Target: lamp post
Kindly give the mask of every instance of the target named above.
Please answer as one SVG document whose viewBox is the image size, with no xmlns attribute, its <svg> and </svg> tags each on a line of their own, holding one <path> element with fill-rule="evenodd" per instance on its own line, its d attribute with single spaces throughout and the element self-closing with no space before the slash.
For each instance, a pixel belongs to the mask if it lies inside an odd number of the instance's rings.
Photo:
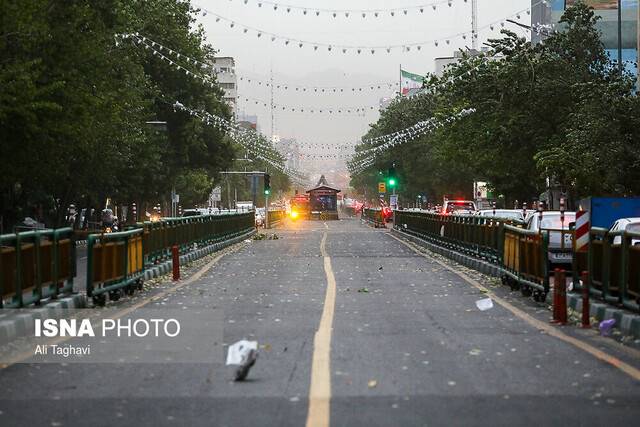
<svg viewBox="0 0 640 427">
<path fill-rule="evenodd" d="M 619 71 L 621 75 L 624 69 L 622 59 L 622 0 L 618 0 L 618 28 L 617 26 L 618 34 L 618 61 Z"/>
</svg>

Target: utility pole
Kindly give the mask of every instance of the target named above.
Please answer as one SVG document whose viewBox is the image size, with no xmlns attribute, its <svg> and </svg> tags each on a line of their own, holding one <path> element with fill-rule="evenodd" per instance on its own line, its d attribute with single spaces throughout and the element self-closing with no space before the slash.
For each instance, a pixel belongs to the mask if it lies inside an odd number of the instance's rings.
<svg viewBox="0 0 640 427">
<path fill-rule="evenodd" d="M 271 141 L 273 141 L 273 138 L 275 134 L 275 130 L 274 109 L 274 88 L 273 69 L 271 65 L 270 78 L 270 103 L 271 125 Z"/>
<path fill-rule="evenodd" d="M 622 0 L 618 0 L 618 28 L 617 26 L 618 34 L 618 65 L 620 74 L 622 74 L 624 69 L 622 58 Z"/>
<path fill-rule="evenodd" d="M 477 51 L 478 49 L 478 38 L 477 40 L 478 32 L 478 15 L 477 0 L 472 0 L 472 46 L 473 50 Z"/>
</svg>

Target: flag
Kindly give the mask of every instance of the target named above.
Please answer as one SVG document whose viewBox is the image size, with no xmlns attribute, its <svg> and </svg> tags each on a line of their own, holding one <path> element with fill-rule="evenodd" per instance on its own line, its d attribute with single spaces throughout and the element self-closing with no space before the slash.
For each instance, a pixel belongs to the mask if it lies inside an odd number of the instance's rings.
<svg viewBox="0 0 640 427">
<path fill-rule="evenodd" d="M 422 88 L 424 79 L 424 76 L 413 74 L 403 70 L 401 70 L 401 92 L 403 96 L 409 93 L 410 89 Z"/>
</svg>

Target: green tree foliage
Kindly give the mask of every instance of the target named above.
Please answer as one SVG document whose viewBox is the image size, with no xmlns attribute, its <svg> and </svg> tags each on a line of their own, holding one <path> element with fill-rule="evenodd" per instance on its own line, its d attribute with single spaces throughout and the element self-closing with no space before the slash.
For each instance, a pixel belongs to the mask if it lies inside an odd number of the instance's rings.
<svg viewBox="0 0 640 427">
<path fill-rule="evenodd" d="M 207 85 L 162 61 L 149 50 L 128 40 L 118 40 L 117 35 L 137 32 L 174 50 L 204 63 L 213 62 L 214 48 L 204 43 L 204 31 L 195 22 L 195 11 L 188 0 L 108 0 L 102 1 L 78 0 L 55 2 L 47 0 L 0 1 L 0 156 L 4 167 L 0 179 L 0 205 L 5 231 L 28 215 L 45 222 L 50 226 L 60 226 L 69 203 L 101 209 L 107 197 L 121 204 L 138 203 L 139 212 L 160 202 L 167 202 L 172 187 L 180 188 L 187 203 L 203 202 L 220 171 L 229 167 L 239 148 L 217 128 L 172 107 L 174 101 L 231 120 L 231 115 L 220 88 Z M 210 70 L 198 70 L 194 64 L 180 63 L 193 71 L 210 74 Z M 151 121 L 167 122 L 161 129 L 147 125 Z"/>
<path fill-rule="evenodd" d="M 401 176 L 400 185 L 402 193 L 408 200 L 426 192 L 432 201 L 440 201 L 443 195 L 471 197 L 473 181 L 489 181 L 496 193 L 504 195 L 507 201 L 529 200 L 544 191 L 548 177 L 574 198 L 592 195 L 626 195 L 640 193 L 639 167 L 640 163 L 638 97 L 634 92 L 634 79 L 618 70 L 606 54 L 595 26 L 597 18 L 591 9 L 579 2 L 565 12 L 561 22 L 564 31 L 553 34 L 542 44 L 534 45 L 505 29 L 502 38 L 489 41 L 490 51 L 481 56 L 464 55 L 460 62 L 447 68 L 442 77 L 428 76 L 424 86 L 437 88 L 429 93 L 410 99 L 400 99 L 385 110 L 363 139 L 367 139 L 404 129 L 422 120 L 450 116 L 466 108 L 474 108 L 476 112 L 415 140 L 395 146 L 376 157 L 372 165 L 352 175 L 352 185 L 361 191 L 374 192 L 379 170 L 384 172 L 394 161 Z M 367 144 L 362 144 L 356 151 L 372 148 Z M 365 156 L 356 156 L 353 167 Z"/>
</svg>

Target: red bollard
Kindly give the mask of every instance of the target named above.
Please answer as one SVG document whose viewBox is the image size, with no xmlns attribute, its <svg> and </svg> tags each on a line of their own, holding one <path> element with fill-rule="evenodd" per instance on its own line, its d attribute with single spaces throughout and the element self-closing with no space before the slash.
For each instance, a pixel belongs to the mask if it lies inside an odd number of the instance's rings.
<svg viewBox="0 0 640 427">
<path fill-rule="evenodd" d="M 589 287 L 589 277 L 587 271 L 583 271 L 581 275 L 582 285 L 582 323 L 581 327 L 586 329 L 591 327 L 590 322 L 590 311 L 589 296 L 590 292 Z"/>
<path fill-rule="evenodd" d="M 180 276 L 179 255 L 179 249 L 177 245 L 173 245 L 172 248 L 172 255 L 173 277 L 173 281 L 177 281 L 180 280 Z"/>
</svg>

